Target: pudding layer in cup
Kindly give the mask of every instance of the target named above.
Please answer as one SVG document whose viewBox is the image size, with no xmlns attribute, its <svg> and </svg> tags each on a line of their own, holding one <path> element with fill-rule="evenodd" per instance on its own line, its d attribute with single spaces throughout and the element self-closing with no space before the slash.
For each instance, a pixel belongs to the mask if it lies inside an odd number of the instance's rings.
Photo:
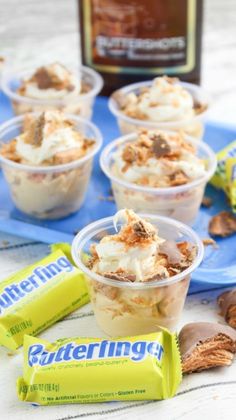
<svg viewBox="0 0 236 420">
<path fill-rule="evenodd" d="M 203 255 L 203 245 L 197 235 L 188 227 L 176 221 L 167 218 L 150 215 L 137 216 L 132 210 L 121 210 L 115 216 L 99 220 L 91 224 L 79 232 L 72 243 L 72 253 L 75 263 L 85 274 L 97 323 L 102 330 L 110 336 L 122 336 L 144 334 L 157 331 L 159 326 L 174 330 L 182 311 L 188 289 L 191 274 L 201 262 Z"/>
<path fill-rule="evenodd" d="M 19 210 L 33 217 L 45 219 L 54 219 L 64 217 L 78 210 L 83 203 L 91 173 L 93 158 L 100 148 L 102 143 L 101 133 L 94 124 L 75 116 L 62 114 L 57 111 L 48 111 L 42 114 L 29 114 L 11 119 L 0 126 L 0 141 L 2 145 L 0 149 L 0 160 L 4 176 L 9 187 L 13 202 Z"/>
<path fill-rule="evenodd" d="M 135 211 L 171 217 L 190 225 L 195 221 L 203 196 L 206 184 L 213 174 L 217 163 L 215 154 L 208 145 L 195 139 L 176 133 L 147 130 L 143 130 L 138 133 L 130 134 L 119 138 L 108 145 L 101 154 L 100 163 L 102 170 L 110 180 L 116 204 L 119 210 L 125 207 L 131 208 Z"/>
<path fill-rule="evenodd" d="M 53 64 L 35 69 L 30 69 L 14 73 L 8 73 L 7 70 L 3 73 L 2 80 L 2 89 L 11 101 L 15 114 L 19 115 L 31 112 L 42 112 L 48 110 L 59 110 L 66 113 L 78 115 L 89 120 L 92 115 L 93 105 L 95 98 L 100 91 L 103 85 L 103 81 L 100 75 L 94 70 L 81 65 L 80 71 L 72 72 L 59 63 L 53 63 Z"/>
<path fill-rule="evenodd" d="M 122 88 L 113 93 L 109 100 L 109 106 L 110 110 L 117 119 L 117 121 L 122 135 L 135 132 L 141 128 L 177 131 L 182 130 L 187 134 L 198 139 L 202 139 L 204 131 L 204 119 L 209 106 L 209 98 L 202 88 L 193 84 L 178 81 L 178 79 L 164 76 L 149 81 L 132 84 Z"/>
</svg>

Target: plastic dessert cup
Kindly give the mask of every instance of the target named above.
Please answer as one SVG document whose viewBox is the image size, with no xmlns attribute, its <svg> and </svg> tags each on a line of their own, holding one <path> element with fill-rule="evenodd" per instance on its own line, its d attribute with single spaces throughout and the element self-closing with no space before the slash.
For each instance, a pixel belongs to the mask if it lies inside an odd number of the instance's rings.
<svg viewBox="0 0 236 420">
<path fill-rule="evenodd" d="M 2 76 L 1 86 L 3 91 L 9 98 L 11 100 L 12 106 L 16 115 L 24 114 L 30 112 L 40 112 L 51 109 L 56 109 L 68 113 L 78 115 L 89 120 L 92 115 L 94 100 L 101 90 L 103 85 L 103 78 L 94 70 L 82 65 L 80 69 L 81 73 L 81 81 L 91 86 L 91 88 L 88 92 L 79 94 L 78 96 L 59 99 L 35 99 L 20 95 L 15 91 L 20 87 L 22 79 L 30 77 L 35 69 L 30 69 L 13 74 L 4 72 Z"/>
<path fill-rule="evenodd" d="M 178 220 L 189 225 L 193 224 L 201 204 L 206 184 L 215 172 L 217 161 L 215 154 L 207 144 L 185 135 L 185 140 L 194 145 L 197 151 L 197 156 L 206 162 L 206 171 L 205 175 L 198 179 L 183 185 L 164 188 L 160 188 L 148 187 L 139 185 L 125 181 L 114 174 L 112 170 L 114 162 L 113 157 L 115 151 L 126 143 L 137 140 L 138 134 L 134 133 L 119 138 L 110 143 L 103 151 L 100 158 L 100 164 L 103 171 L 110 180 L 116 204 L 118 209 L 127 208 L 131 208 L 136 212 L 148 213 L 170 217 Z"/>
<path fill-rule="evenodd" d="M 98 128 L 90 122 L 73 115 L 66 114 L 67 117 L 76 123 L 75 127 L 87 137 L 95 140 L 95 145 L 87 154 L 80 159 L 66 164 L 62 164 L 54 166 L 31 166 L 15 162 L 5 158 L 0 153 L 0 163 L 14 203 L 19 210 L 31 216 L 42 219 L 55 219 L 64 217 L 79 210 L 84 200 L 91 173 L 93 158 L 100 148 L 102 144 L 102 137 Z M 0 126 L 0 142 L 5 143 L 10 141 L 20 133 L 24 117 L 20 116 L 8 121 Z"/>
<path fill-rule="evenodd" d="M 182 311 L 189 285 L 191 274 L 201 263 L 203 256 L 203 246 L 201 241 L 197 235 L 192 229 L 177 221 L 168 218 L 150 215 L 142 215 L 154 225 L 158 228 L 158 233 L 162 238 L 179 242 L 186 241 L 196 246 L 197 251 L 196 256 L 191 266 L 190 266 L 181 273 L 167 279 L 145 282 L 128 282 L 110 279 L 97 274 L 89 269 L 86 265 L 86 254 L 89 254 L 90 245 L 99 242 L 103 236 L 116 233 L 113 224 L 113 218 L 109 217 L 90 224 L 79 232 L 72 243 L 72 255 L 76 264 L 84 273 L 88 284 L 90 296 L 98 326 L 109 336 L 122 336 L 144 334 L 157 331 L 159 326 L 165 327 L 174 330 Z"/>
<path fill-rule="evenodd" d="M 121 132 L 123 135 L 137 131 L 141 128 L 153 129 L 168 130 L 173 131 L 182 130 L 187 134 L 199 139 L 202 139 L 204 132 L 204 121 L 210 102 L 209 97 L 205 91 L 200 87 L 196 85 L 184 82 L 178 83 L 182 86 L 191 94 L 196 104 L 203 104 L 207 106 L 206 111 L 194 116 L 190 119 L 176 121 L 158 122 L 147 120 L 142 120 L 129 117 L 120 109 L 120 106 L 116 98 L 117 95 L 125 96 L 131 93 L 139 94 L 142 88 L 151 87 L 153 80 L 142 82 L 129 85 L 118 90 L 111 95 L 108 105 L 111 112 L 117 118 L 117 122 Z"/>
</svg>

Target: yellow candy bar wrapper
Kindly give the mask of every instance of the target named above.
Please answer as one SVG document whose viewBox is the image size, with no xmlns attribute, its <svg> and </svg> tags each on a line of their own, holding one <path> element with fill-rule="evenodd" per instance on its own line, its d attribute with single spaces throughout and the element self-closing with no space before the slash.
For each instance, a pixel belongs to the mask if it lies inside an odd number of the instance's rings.
<svg viewBox="0 0 236 420">
<path fill-rule="evenodd" d="M 23 344 L 23 340 L 24 334 L 36 335 L 57 321 L 88 302 L 89 298 L 86 284 L 82 273 L 72 264 L 61 250 L 57 250 L 42 260 L 12 275 L 7 279 L 0 283 L 0 345 L 3 345 L 12 350 L 16 349 Z"/>
<path fill-rule="evenodd" d="M 141 336 L 110 339 L 90 338 L 73 338 L 61 339 L 53 343 L 31 336 L 25 336 L 24 343 L 24 368 L 23 377 L 19 378 L 17 384 L 18 396 L 20 400 L 42 405 L 50 405 L 72 403 L 90 403 L 110 401 L 141 400 L 153 400 L 164 399 L 174 396 L 182 379 L 181 360 L 176 335 L 164 329 L 162 331 Z"/>
<path fill-rule="evenodd" d="M 236 140 L 235 140 L 217 154 L 218 163 L 216 171 L 213 177 L 211 178 L 210 183 L 215 187 L 223 190 L 229 198 L 231 206 L 233 212 L 236 213 Z"/>
<path fill-rule="evenodd" d="M 227 183 L 226 172 L 226 163 L 229 157 L 236 157 L 236 140 L 235 140 L 226 147 L 219 152 L 217 154 L 218 165 L 214 175 L 213 176 L 210 181 L 211 184 L 217 188 L 224 189 L 225 189 Z"/>
<path fill-rule="evenodd" d="M 58 250 L 64 251 L 63 252 L 70 262 L 74 265 L 74 262 L 71 253 L 71 246 L 70 244 L 65 242 L 66 243 L 57 243 L 50 245 L 51 252 L 54 252 Z"/>
<path fill-rule="evenodd" d="M 236 213 L 236 157 L 232 157 L 227 159 L 226 164 L 226 177 L 227 183 L 225 189 L 225 191 L 230 201 L 231 207 L 233 212 Z"/>
</svg>

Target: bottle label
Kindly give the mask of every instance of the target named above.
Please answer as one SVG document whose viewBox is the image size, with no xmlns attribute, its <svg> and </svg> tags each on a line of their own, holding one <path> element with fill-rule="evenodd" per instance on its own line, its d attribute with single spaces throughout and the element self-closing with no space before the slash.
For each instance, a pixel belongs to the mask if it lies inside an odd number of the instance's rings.
<svg viewBox="0 0 236 420">
<path fill-rule="evenodd" d="M 195 66 L 196 28 L 196 20 L 197 0 L 178 0 L 178 2 L 171 0 L 150 0 L 146 2 L 135 0 L 128 2 L 124 0 L 83 0 L 84 39 L 85 47 L 85 60 L 87 64 L 98 70 L 110 73 L 161 73 L 176 73 L 183 74 L 192 71 Z"/>
</svg>

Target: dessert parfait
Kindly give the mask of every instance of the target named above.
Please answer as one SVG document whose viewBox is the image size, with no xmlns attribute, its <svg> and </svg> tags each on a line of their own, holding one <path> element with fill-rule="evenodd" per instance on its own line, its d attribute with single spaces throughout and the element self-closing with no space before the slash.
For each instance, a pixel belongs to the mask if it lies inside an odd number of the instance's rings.
<svg viewBox="0 0 236 420">
<path fill-rule="evenodd" d="M 121 336 L 141 334 L 156 331 L 160 325 L 171 329 L 175 327 L 182 310 L 189 285 L 191 272 L 200 264 L 203 253 L 203 245 L 195 233 L 188 227 L 176 221 L 166 218 L 154 216 L 139 216 L 131 210 L 122 209 L 114 217 L 106 218 L 92 224 L 82 230 L 74 240 L 72 247 L 72 254 L 75 262 L 85 274 L 88 282 L 91 300 L 98 325 L 107 334 L 113 336 Z"/>
<path fill-rule="evenodd" d="M 109 103 L 110 110 L 116 116 L 122 135 L 133 132 L 140 128 L 146 128 L 172 130 L 182 130 L 189 135 L 198 138 L 202 138 L 203 134 L 203 117 L 208 107 L 209 101 L 206 95 L 200 87 L 192 84 L 181 82 L 176 78 L 172 78 L 165 76 L 155 78 L 153 81 L 142 82 L 130 85 L 120 89 L 112 94 Z"/>
<path fill-rule="evenodd" d="M 30 112 L 41 112 L 50 109 L 57 109 L 69 113 L 79 115 L 85 118 L 91 118 L 93 104 L 95 97 L 102 88 L 102 79 L 100 75 L 93 70 L 82 66 L 80 72 L 73 73 L 63 65 L 59 63 L 53 63 L 46 66 L 43 66 L 34 70 L 25 71 L 12 75 L 7 73 L 3 75 L 2 86 L 3 90 L 11 100 L 14 111 L 18 115 Z"/>
<path fill-rule="evenodd" d="M 41 114 L 30 114 L 12 119 L 0 127 L 0 160 L 5 178 L 9 186 L 12 198 L 17 208 L 30 215 L 39 218 L 58 218 L 63 217 L 78 210 L 83 202 L 91 172 L 93 157 L 100 147 L 102 142 L 100 132 L 92 123 L 74 116 L 68 116 L 58 111 L 48 111 Z"/>
<path fill-rule="evenodd" d="M 102 153 L 100 162 L 104 173 L 110 178 L 116 203 L 119 209 L 127 206 L 139 212 L 150 213 L 172 217 L 191 225 L 195 219 L 203 197 L 205 187 L 207 182 L 213 174 L 216 167 L 216 158 L 214 152 L 204 143 L 178 133 L 144 129 L 136 134 L 126 135 L 109 144 Z"/>
</svg>

